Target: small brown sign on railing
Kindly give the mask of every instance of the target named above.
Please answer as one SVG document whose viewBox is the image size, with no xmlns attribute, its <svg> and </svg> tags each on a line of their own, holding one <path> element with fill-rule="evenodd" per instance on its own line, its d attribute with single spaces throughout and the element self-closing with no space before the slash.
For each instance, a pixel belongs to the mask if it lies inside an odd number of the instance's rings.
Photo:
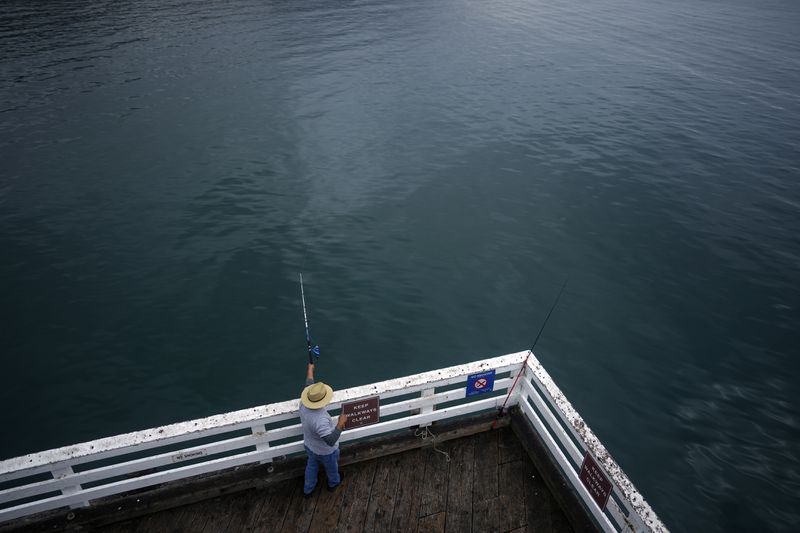
<svg viewBox="0 0 800 533">
<path fill-rule="evenodd" d="M 587 450 L 580 472 L 579 478 L 601 510 L 604 510 L 612 491 L 612 484 Z"/>
<path fill-rule="evenodd" d="M 345 424 L 345 429 L 349 429 L 378 423 L 380 419 L 380 414 L 379 395 L 374 397 L 366 398 L 355 401 L 342 404 L 342 413 L 347 415 L 348 418 Z"/>
</svg>

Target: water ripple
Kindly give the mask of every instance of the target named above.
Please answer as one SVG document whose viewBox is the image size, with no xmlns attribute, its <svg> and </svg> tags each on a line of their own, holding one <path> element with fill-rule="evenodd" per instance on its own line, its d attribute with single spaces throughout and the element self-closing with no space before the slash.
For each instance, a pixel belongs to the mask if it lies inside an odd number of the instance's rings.
<svg viewBox="0 0 800 533">
<path fill-rule="evenodd" d="M 235 1 L 222 3 L 177 0 L 120 3 L 76 0 L 48 4 L 8 0 L 0 13 L 0 155 L 0 232 L 4 370 L 0 386 L 8 406 L 36 391 L 35 405 L 2 411 L 0 423 L 14 438 L 0 444 L 4 456 L 291 397 L 299 384 L 287 380 L 265 390 L 266 379 L 296 363 L 303 342 L 297 309 L 296 272 L 306 271 L 314 331 L 323 345 L 331 381 L 347 386 L 525 348 L 565 275 L 571 283 L 537 354 L 666 522 L 675 531 L 797 530 L 800 464 L 796 349 L 800 327 L 800 166 L 800 6 L 780 0 L 719 2 L 604 0 L 589 2 L 510 0 Z"/>
</svg>

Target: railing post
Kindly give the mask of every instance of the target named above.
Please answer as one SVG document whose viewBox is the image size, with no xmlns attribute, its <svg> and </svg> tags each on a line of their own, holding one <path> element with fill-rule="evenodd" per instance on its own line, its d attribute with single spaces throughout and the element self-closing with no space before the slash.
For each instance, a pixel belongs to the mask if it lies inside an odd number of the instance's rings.
<svg viewBox="0 0 800 533">
<path fill-rule="evenodd" d="M 432 413 L 436 409 L 434 404 L 423 406 L 420 410 L 420 414 Z M 435 388 L 430 388 L 428 389 L 424 389 L 421 393 L 421 398 L 432 397 L 435 393 Z M 431 425 L 431 422 L 419 425 L 422 427 L 426 427 Z"/>
<path fill-rule="evenodd" d="M 526 363 L 523 363 L 523 367 L 515 373 L 511 371 L 510 376 L 514 380 L 519 374 L 519 378 L 514 386 L 512 380 L 512 385 L 514 388 L 511 392 L 508 399 L 507 406 L 508 407 L 518 404 L 522 398 L 524 401 L 524 388 L 521 382 L 530 379 L 529 369 Z"/>
<path fill-rule="evenodd" d="M 61 479 L 75 474 L 70 465 L 62 468 L 53 470 L 52 473 L 54 479 Z M 80 492 L 82 489 L 80 485 L 76 485 L 72 486 L 68 486 L 61 489 L 62 495 L 71 495 Z M 89 507 L 89 501 L 84 501 L 70 505 L 70 509 L 85 507 Z"/>
<path fill-rule="evenodd" d="M 262 424 L 263 425 L 256 425 L 251 427 L 252 434 L 258 436 L 262 436 L 266 434 L 266 426 Z M 256 451 L 260 453 L 267 453 L 270 447 L 268 442 L 265 442 L 256 444 Z M 273 458 L 271 456 L 267 458 L 259 461 L 261 465 L 262 464 L 271 463 Z"/>
</svg>

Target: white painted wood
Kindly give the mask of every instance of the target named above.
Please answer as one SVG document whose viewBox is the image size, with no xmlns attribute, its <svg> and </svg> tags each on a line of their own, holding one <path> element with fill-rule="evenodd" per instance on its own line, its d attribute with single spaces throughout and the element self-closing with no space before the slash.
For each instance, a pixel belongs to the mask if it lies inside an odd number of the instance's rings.
<svg viewBox="0 0 800 533">
<path fill-rule="evenodd" d="M 425 390 L 421 397 L 385 404 L 381 398 L 381 416 L 388 416 L 416 409 L 420 409 L 421 414 L 432 412 L 437 405 L 455 400 L 466 399 L 466 386 L 462 388 L 446 391 L 434 394 L 434 389 L 430 389 L 429 395 L 425 395 Z M 494 391 L 504 391 L 510 386 L 511 382 L 508 378 L 495 381 Z"/>
<path fill-rule="evenodd" d="M 173 425 L 176 426 L 198 426 L 189 432 L 160 438 L 161 427 L 97 440 L 6 460 L 0 463 L 0 483 L 44 472 L 65 465 L 76 465 L 114 457 L 134 452 L 138 452 L 203 438 L 220 435 L 247 428 L 253 423 L 197 429 L 204 423 L 211 424 L 210 419 L 219 419 L 220 423 L 228 418 L 221 415 Z M 256 420 L 262 423 L 274 423 L 289 420 L 297 417 L 296 411 L 276 414 L 273 418 Z M 28 461 L 31 466 L 16 471 L 12 470 L 14 464 L 24 464 Z M 278 404 L 272 404 L 268 407 L 284 404 L 291 404 L 297 409 L 298 401 L 292 400 Z M 42 464 L 46 457 L 57 458 L 52 465 Z M 93 455 L 87 452 L 95 448 L 99 450 Z"/>
<path fill-rule="evenodd" d="M 540 419 L 544 419 L 554 440 L 559 444 L 562 452 L 565 452 L 572 461 L 568 462 L 571 468 L 576 474 L 580 474 L 580 470 L 583 460 L 583 456 L 572 440 L 552 413 L 545 405 L 545 401 L 540 395 L 539 391 L 533 388 L 533 387 L 528 379 L 523 380 L 521 379 L 518 384 L 521 388 L 523 398 L 533 401 Z M 624 524 L 623 513 L 611 498 L 606 506 L 609 512 L 618 524 Z"/>
<path fill-rule="evenodd" d="M 580 469 L 582 464 L 585 451 L 578 448 L 575 444 L 574 440 L 568 435 L 563 426 L 546 404 L 548 397 L 535 388 L 531 381 L 530 376 L 526 375 L 524 379 L 519 382 L 529 398 L 533 401 L 540 416 L 547 423 L 550 430 L 561 444 L 562 450 L 566 451 L 572 460 L 571 464 L 576 472 L 580 474 Z M 622 511 L 613 498 L 609 498 L 607 508 L 617 524 L 625 524 L 627 520 L 626 516 L 628 512 Z M 526 369 L 526 373 L 530 371 Z"/>
<path fill-rule="evenodd" d="M 435 395 L 435 388 L 429 388 L 425 389 L 421 392 L 421 399 L 425 400 Z M 432 401 L 429 404 L 426 402 L 421 409 L 421 413 L 431 413 L 434 409 L 434 405 Z M 467 393 L 464 391 L 464 395 Z"/>
<path fill-rule="evenodd" d="M 0 502 L 5 504 L 58 491 L 63 494 L 0 509 L 0 522 L 50 509 L 87 504 L 89 500 L 248 463 L 271 462 L 274 458 L 303 452 L 302 433 L 297 411 L 299 403 L 297 399 L 98 440 L 7 460 L 0 462 L 0 482 L 19 480 L 38 473 L 53 472 L 54 478 L 0 491 Z M 353 388 L 337 391 L 328 409 L 334 412 L 345 402 L 376 395 L 381 397 L 381 416 L 402 415 L 399 419 L 345 431 L 340 440 L 344 442 L 412 427 L 429 425 L 435 421 L 498 408 L 503 404 L 504 396 L 466 398 L 464 387 L 450 388 L 455 384 L 465 383 L 468 375 L 492 369 L 508 376 L 496 380 L 494 390 L 502 393 L 511 387 L 529 351 L 508 355 Z M 594 436 L 531 353 L 523 374 L 508 400 L 508 406 L 520 403 L 523 413 L 553 452 L 560 465 L 583 498 L 590 497 L 577 478 L 576 467 L 582 460 L 582 445 L 591 450 L 599 449 Z M 667 531 L 653 513 L 646 522 L 638 513 L 644 500 L 627 501 L 627 491 L 617 485 L 617 477 L 611 475 L 615 493 L 625 504 L 637 531 Z M 152 451 L 150 455 L 133 460 L 120 457 L 116 463 L 75 473 L 72 466 L 127 454 L 131 452 Z M 625 514 L 612 498 L 606 508 L 616 521 L 623 523 Z M 130 477 L 84 490 L 80 485 L 112 479 L 122 475 Z M 165 451 L 162 447 L 186 443 L 182 449 Z M 611 523 L 609 517 L 601 513 L 601 523 L 605 529 Z M 394 397 L 416 393 L 420 396 L 392 401 Z M 249 435 L 231 436 L 231 431 L 249 430 Z M 526 402 L 530 396 L 541 416 Z M 439 408 L 442 404 L 459 400 L 457 405 Z M 198 459 L 195 464 L 181 465 L 186 459 Z M 444 392 L 435 393 L 438 387 L 449 387 Z M 599 463 L 608 471 L 605 458 Z M 157 467 L 170 469 L 151 473 Z M 273 443 L 288 439 L 283 445 Z M 608 456 L 592 452 L 599 458 Z M 646 526 L 657 524 L 656 530 Z M 579 431 L 584 426 L 588 433 Z"/>
<path fill-rule="evenodd" d="M 267 431 L 265 425 L 261 424 L 262 425 L 254 425 L 251 429 L 252 434 L 260 441 L 256 446 L 256 452 L 262 452 L 266 457 L 266 453 L 269 449 L 269 442 L 262 439 L 266 436 Z M 265 464 L 272 461 L 270 459 L 265 459 L 259 462 L 262 464 Z"/>
<path fill-rule="evenodd" d="M 119 481 L 84 490 L 78 494 L 57 496 L 0 510 L 0 521 L 10 520 L 26 515 L 70 505 L 82 499 L 91 500 L 157 484 L 220 470 L 259 461 L 261 454 L 255 450 L 234 456 L 212 460 L 205 462 Z M 369 436 L 472 413 L 497 407 L 497 398 L 486 399 L 455 406 L 444 409 L 345 431 L 340 440 L 344 442 Z M 272 458 L 281 455 L 300 453 L 303 449 L 303 442 L 299 441 L 269 448 L 268 455 Z"/>
<path fill-rule="evenodd" d="M 583 444 L 592 454 L 608 475 L 614 486 L 614 490 L 629 512 L 628 520 L 632 522 L 637 531 L 651 531 L 655 533 L 664 533 L 668 530 L 608 451 L 575 409 L 535 356 L 531 354 L 527 362 L 528 369 L 543 397 L 554 406 L 556 412 L 562 416 L 566 426 L 571 429 L 577 440 Z"/>
<path fill-rule="evenodd" d="M 538 390 L 533 387 L 527 379 L 520 379 L 517 386 L 533 401 L 540 415 L 548 425 L 551 433 L 554 432 L 556 437 L 562 444 L 564 449 L 572 460 L 573 468 L 579 468 L 583 460 L 583 455 L 546 405 Z"/>
<path fill-rule="evenodd" d="M 193 433 L 194 434 L 179 436 L 173 439 L 164 439 L 156 444 L 155 442 L 144 442 L 135 446 L 136 451 L 142 451 L 157 446 L 163 446 L 192 439 L 216 435 L 223 433 L 241 429 L 240 427 L 226 427 L 224 428 L 210 428 L 206 431 Z M 335 393 L 333 402 L 329 405 L 328 409 L 333 410 L 338 409 L 343 401 L 349 401 L 360 397 L 349 392 L 362 389 L 365 387 L 357 387 L 355 388 Z M 297 402 L 294 400 L 271 405 L 280 405 L 282 409 L 275 409 L 282 411 L 286 404 L 293 404 L 294 414 L 284 413 L 265 421 L 271 423 L 286 420 L 297 417 Z M 113 454 L 101 451 L 87 459 L 93 461 L 107 458 L 124 453 L 129 453 L 132 446 L 127 446 L 120 449 L 118 454 Z M 444 379 L 433 384 L 436 386 L 444 386 L 453 384 L 459 381 L 466 381 L 466 375 L 460 377 Z M 386 398 L 409 393 L 408 390 L 401 389 L 388 392 L 381 395 L 382 401 Z M 10 472 L 7 474 L 0 475 L 0 481 L 7 481 L 22 477 L 19 472 Z M 32 475 L 44 471 L 41 469 L 30 468 L 25 471 L 23 475 Z M 5 463 L 16 461 L 23 458 L 16 458 L 0 462 L 0 472 L 4 472 Z M 203 422 L 213 418 L 220 418 L 222 415 L 218 417 L 211 417 L 208 419 L 202 419 L 195 422 L 198 426 Z M 146 430 L 146 432 L 157 433 L 161 431 L 156 428 L 152 430 Z M 191 422 L 176 424 L 185 426 L 191 424 Z M 80 464 L 81 461 L 69 461 L 73 464 Z M 336 399 L 339 394 L 346 396 L 341 399 Z M 106 441 L 110 439 L 101 439 L 95 442 Z M 121 435 L 120 439 L 129 435 L 135 434 L 128 434 L 126 435 Z M 70 447 L 65 447 L 54 451 L 62 450 Z M 103 448 L 99 443 L 97 448 Z M 50 452 L 42 452 L 42 454 L 47 454 Z M 443 369 L 443 372 L 449 369 Z M 150 433 L 142 438 L 147 437 Z M 92 443 L 84 443 L 90 445 Z"/>
<path fill-rule="evenodd" d="M 496 408 L 498 398 L 488 398 L 433 411 L 377 424 L 344 431 L 340 439 L 343 442 L 415 426 L 424 426 L 428 423 Z"/>
<path fill-rule="evenodd" d="M 609 533 L 616 532 L 616 529 L 609 519 L 599 508 L 581 482 L 577 474 L 570 464 L 569 461 L 551 435 L 548 433 L 544 424 L 528 403 L 524 393 L 520 397 L 519 405 L 521 410 L 533 426 L 539 435 L 543 437 L 544 442 L 579 495 L 592 515 L 603 530 Z"/>
<path fill-rule="evenodd" d="M 158 467 L 167 466 L 176 462 L 172 458 L 179 452 L 172 451 L 150 456 L 71 474 L 69 477 L 42 481 L 17 488 L 7 489 L 0 492 L 0 503 L 3 503 L 53 491 L 69 485 L 82 484 L 111 478 L 121 475 L 128 475 Z M 227 452 L 256 445 L 264 436 L 248 435 L 214 443 L 210 443 L 183 449 L 181 453 L 191 455 L 203 451 L 206 456 Z M 273 431 L 273 440 L 301 434 L 300 426 L 296 425 L 289 428 L 281 428 Z"/>
<path fill-rule="evenodd" d="M 72 473 L 69 479 L 57 479 L 40 482 L 18 489 L 10 489 L 0 492 L 0 500 L 5 502 L 51 491 L 67 484 L 84 483 L 101 480 L 122 474 L 128 474 L 158 466 L 168 465 L 174 458 L 176 452 L 167 452 L 153 456 L 90 470 L 76 474 Z M 425 424 L 450 416 L 456 416 L 495 406 L 496 399 L 489 398 L 481 402 L 471 402 L 462 406 L 456 406 L 440 412 L 433 416 L 412 417 L 346 432 L 343 441 L 420 424 Z M 190 456 L 200 451 L 209 455 L 230 451 L 263 442 L 301 435 L 301 428 L 299 424 L 266 431 L 257 431 L 250 435 L 184 449 L 180 452 Z M 437 394 L 425 399 L 420 398 L 392 403 L 383 408 L 383 412 L 388 415 L 413 409 L 423 401 L 437 404 L 465 397 L 465 389 L 457 389 Z M 293 451 L 284 448 L 278 453 L 261 454 L 268 461 L 276 455 L 303 450 L 299 440 Z M 500 380 L 497 384 L 496 390 L 500 390 L 508 384 Z"/>
<path fill-rule="evenodd" d="M 20 488 L 13 488 L 0 491 L 0 504 L 61 489 L 70 485 L 83 484 L 122 475 L 128 475 L 145 470 L 169 465 L 175 462 L 174 457 L 179 452 L 170 451 L 138 459 L 88 470 L 76 474 L 71 472 L 68 479 L 63 477 L 30 484 Z M 242 436 L 182 449 L 180 453 L 194 458 L 199 451 L 208 456 L 254 446 L 263 454 L 262 464 L 273 461 L 274 454 L 268 453 L 271 442 L 293 437 L 302 438 L 302 429 L 300 424 L 295 424 L 267 431 L 264 425 L 251 427 L 251 435 Z M 426 404 L 432 406 L 465 398 L 466 388 L 460 388 L 426 397 L 404 400 L 381 406 L 382 415 L 387 416 L 407 412 Z M 495 382 L 495 390 L 502 391 L 510 385 L 510 379 L 502 379 Z"/>
<path fill-rule="evenodd" d="M 101 439 L 0 461 L 0 482 L 8 481 L 58 468 L 62 463 L 73 465 L 128 453 L 132 450 L 140 451 L 194 439 L 248 428 L 255 424 L 278 422 L 296 417 L 296 412 L 299 400 L 290 400 L 179 423 L 173 424 Z M 420 391 L 434 384 L 438 387 L 465 381 L 467 375 L 495 368 L 499 372 L 508 371 L 520 364 L 525 358 L 527 351 L 511 354 L 362 386 L 336 391 L 329 408 L 334 409 L 340 408 L 342 402 L 369 396 L 380 395 L 382 399 Z"/>
<path fill-rule="evenodd" d="M 55 470 L 52 473 L 53 478 L 60 479 L 69 479 L 74 473 L 71 467 L 68 466 L 63 468 Z M 72 495 L 80 492 L 82 487 L 78 484 L 68 483 L 61 488 L 62 495 Z M 72 508 L 88 507 L 90 502 L 83 500 L 69 506 Z"/>
</svg>

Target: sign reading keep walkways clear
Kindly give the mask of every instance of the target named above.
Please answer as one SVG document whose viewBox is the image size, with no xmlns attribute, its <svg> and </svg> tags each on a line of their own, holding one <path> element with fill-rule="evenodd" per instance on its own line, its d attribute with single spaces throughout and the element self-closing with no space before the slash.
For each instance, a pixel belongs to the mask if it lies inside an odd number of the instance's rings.
<svg viewBox="0 0 800 533">
<path fill-rule="evenodd" d="M 380 400 L 379 396 L 375 396 L 341 404 L 342 406 L 342 413 L 348 416 L 344 427 L 347 429 L 379 423 L 380 419 Z"/>
<path fill-rule="evenodd" d="M 601 510 L 604 510 L 612 491 L 612 484 L 601 468 L 587 450 L 582 464 L 579 478 Z"/>
<path fill-rule="evenodd" d="M 496 371 L 494 368 L 493 370 L 474 374 L 468 376 L 466 392 L 467 397 L 489 392 L 493 390 Z"/>
</svg>

